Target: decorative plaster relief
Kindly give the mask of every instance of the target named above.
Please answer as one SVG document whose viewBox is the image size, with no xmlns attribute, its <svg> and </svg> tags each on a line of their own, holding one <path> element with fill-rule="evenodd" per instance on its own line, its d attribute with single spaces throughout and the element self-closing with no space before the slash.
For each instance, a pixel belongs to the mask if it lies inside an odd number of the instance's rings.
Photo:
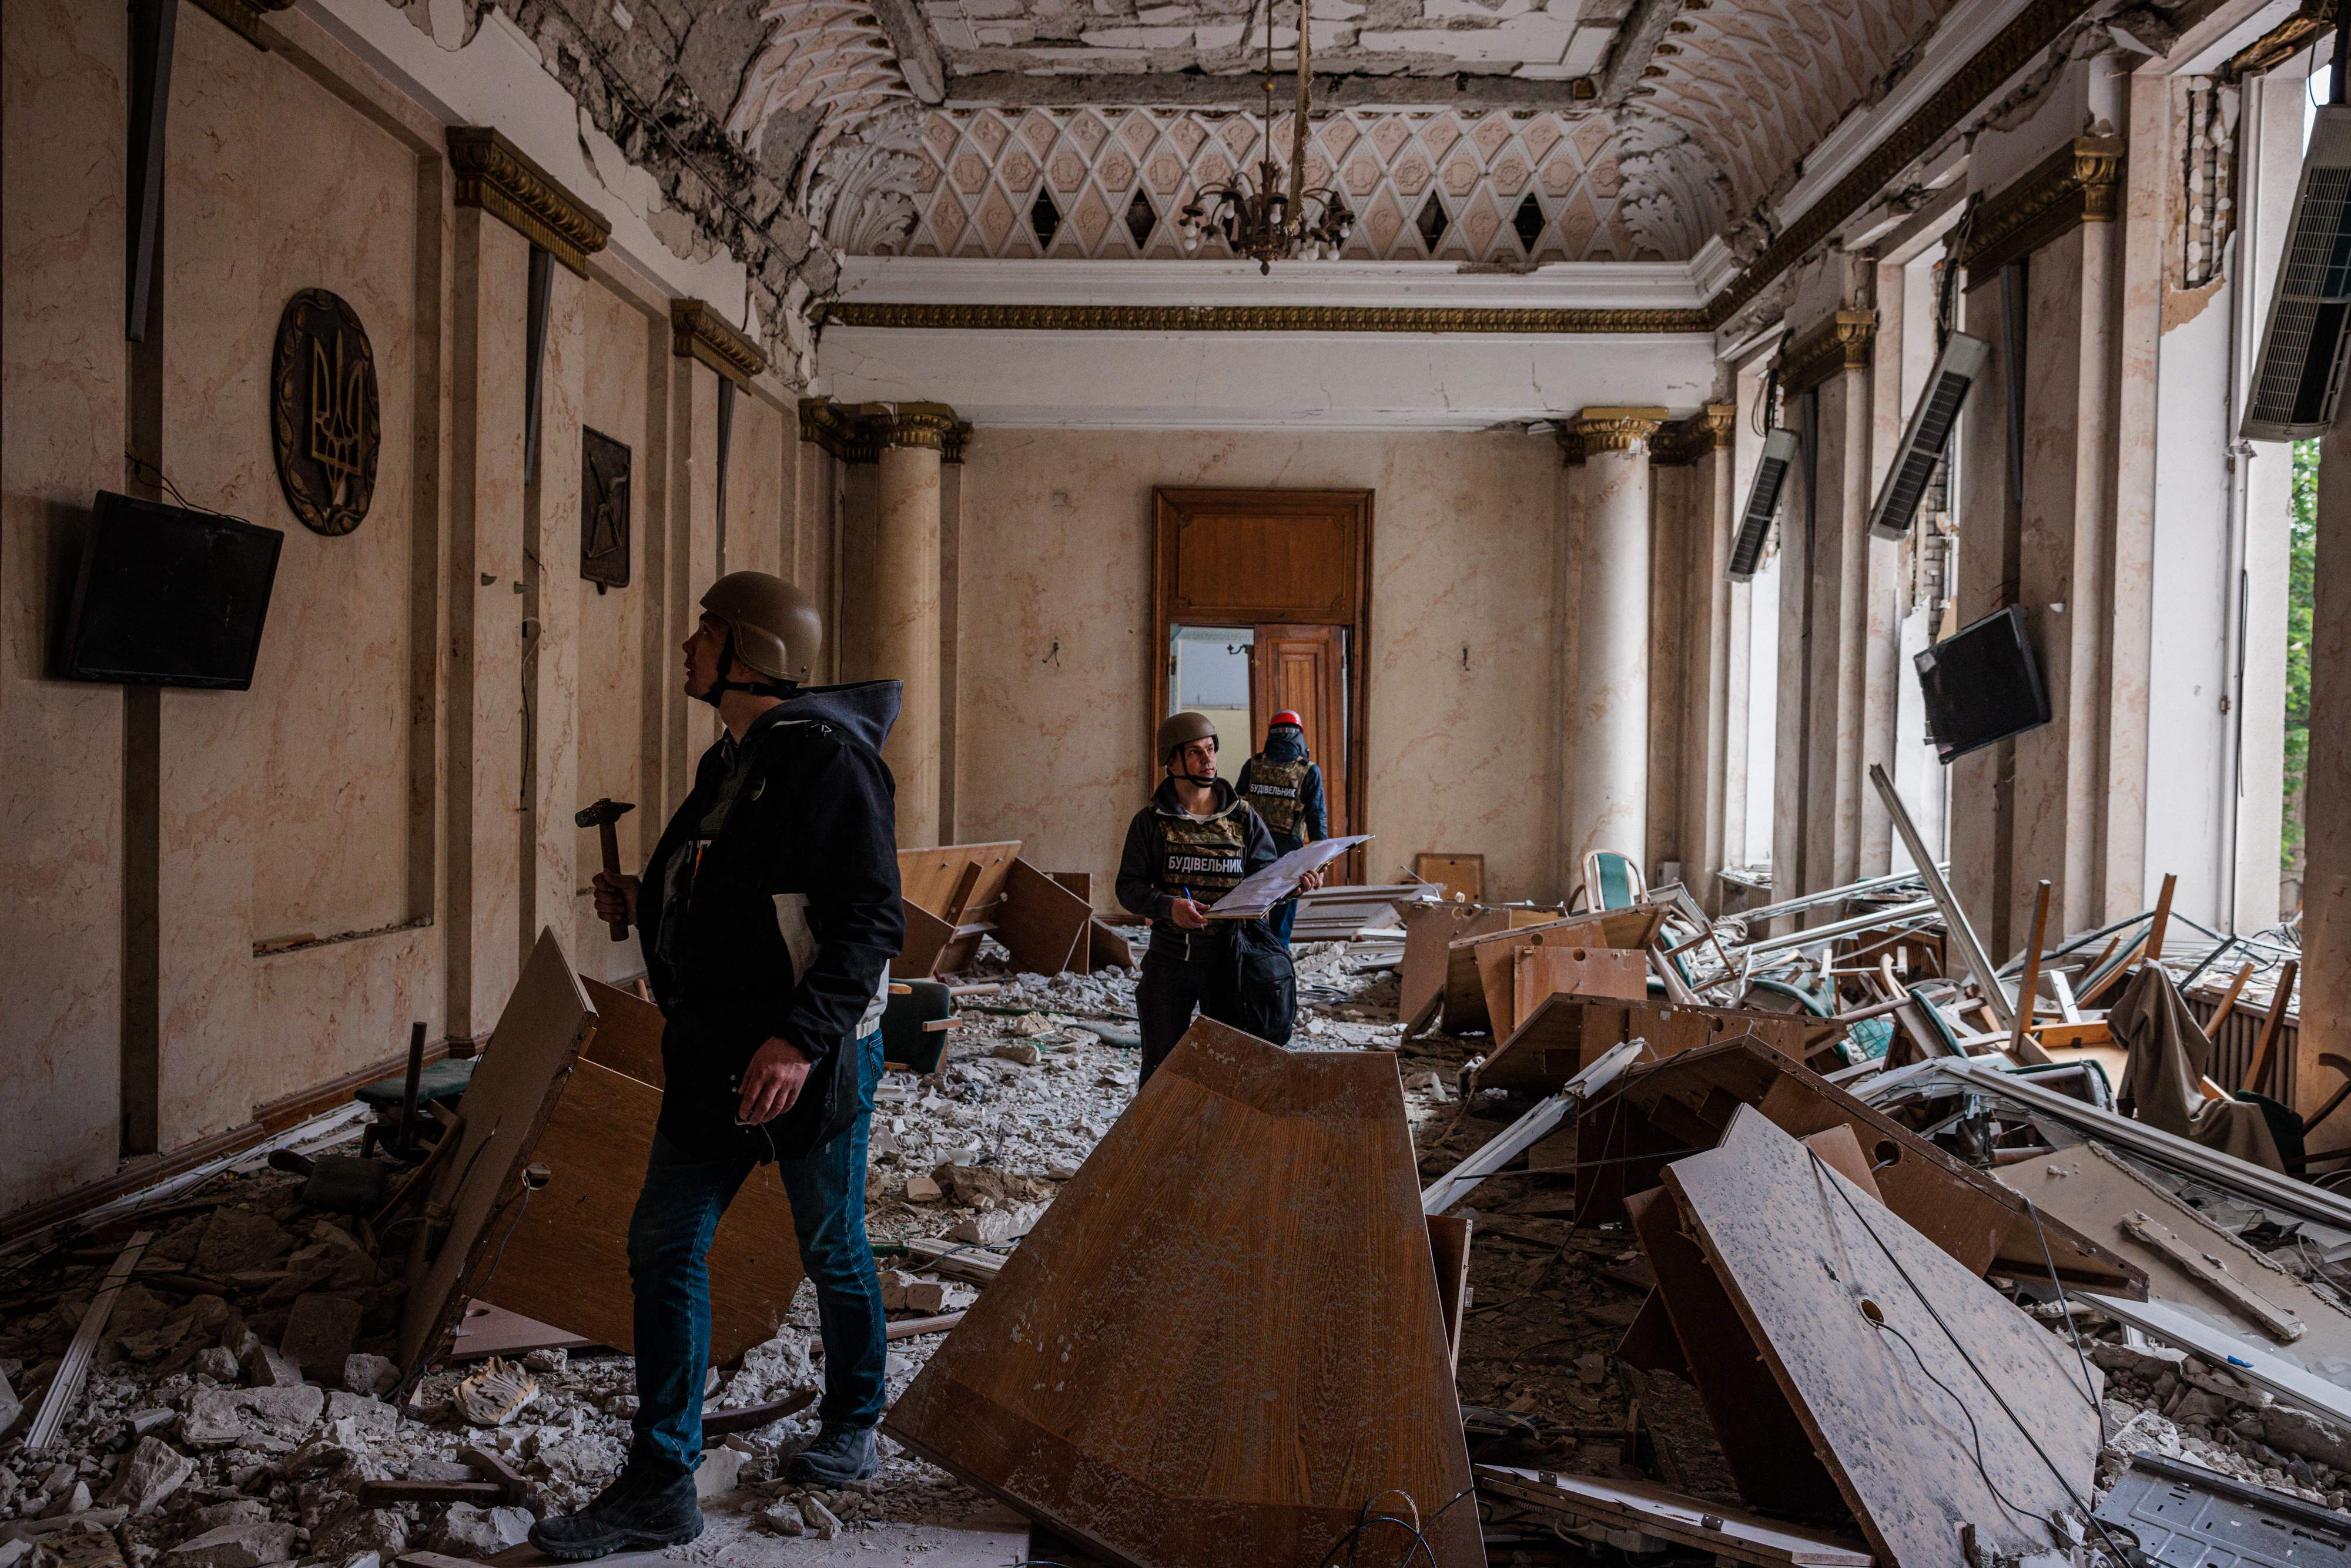
<svg viewBox="0 0 2351 1568">
<path fill-rule="evenodd" d="M 1444 259 L 1500 265 L 1556 261 L 1679 260 L 1693 255 L 1707 233 L 1673 193 L 1619 156 L 1608 117 L 1447 110 L 1342 110 L 1316 122 L 1308 160 L 1309 183 L 1335 183 L 1358 221 L 1343 255 L 1352 259 Z M 1179 110 L 933 110 L 923 124 L 914 223 L 901 252 L 883 248 L 860 253 L 969 256 L 1184 257 L 1172 218 L 1196 192 L 1262 157 L 1263 121 L 1256 117 Z M 1273 139 L 1286 162 L 1290 117 L 1276 117 Z M 1223 260 L 1223 248 L 1211 239 L 1195 256 Z M 1050 206 L 1052 223 L 1038 222 L 1040 194 Z"/>
</svg>

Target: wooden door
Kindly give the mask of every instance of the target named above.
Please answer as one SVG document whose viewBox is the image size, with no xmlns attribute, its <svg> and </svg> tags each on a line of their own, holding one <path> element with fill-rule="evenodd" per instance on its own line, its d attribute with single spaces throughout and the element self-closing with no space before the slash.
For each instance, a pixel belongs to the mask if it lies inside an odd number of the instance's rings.
<svg viewBox="0 0 2351 1568">
<path fill-rule="evenodd" d="M 1327 836 L 1349 833 L 1348 747 L 1343 628 L 1271 624 L 1256 627 L 1250 663 L 1253 746 L 1262 745 L 1272 714 L 1287 709 L 1298 712 L 1311 759 L 1320 765 L 1323 774 Z M 1356 883 L 1364 880 L 1362 851 L 1353 851 L 1332 868 L 1334 883 Z"/>
</svg>

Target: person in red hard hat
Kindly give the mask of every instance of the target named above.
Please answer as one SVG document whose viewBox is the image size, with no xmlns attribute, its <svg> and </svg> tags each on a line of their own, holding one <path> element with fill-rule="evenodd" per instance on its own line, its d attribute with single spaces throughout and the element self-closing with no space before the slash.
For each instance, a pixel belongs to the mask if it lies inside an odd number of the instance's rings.
<svg viewBox="0 0 2351 1568">
<path fill-rule="evenodd" d="M 1329 836 L 1323 779 L 1318 764 L 1311 760 L 1300 716 L 1293 710 L 1283 710 L 1272 716 L 1264 747 L 1243 765 L 1238 779 L 1237 792 L 1265 821 L 1278 852 L 1286 853 Z M 1268 923 L 1284 944 L 1288 944 L 1299 907 L 1295 900 L 1286 900 L 1269 914 Z"/>
</svg>

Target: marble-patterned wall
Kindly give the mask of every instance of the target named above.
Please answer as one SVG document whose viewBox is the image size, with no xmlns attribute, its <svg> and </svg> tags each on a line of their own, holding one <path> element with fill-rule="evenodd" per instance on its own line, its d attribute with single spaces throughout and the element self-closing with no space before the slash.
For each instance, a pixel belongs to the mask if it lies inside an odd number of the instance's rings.
<svg viewBox="0 0 2351 1568">
<path fill-rule="evenodd" d="M 580 801 L 604 792 L 641 802 L 622 831 L 629 858 L 641 859 L 712 724 L 674 696 L 678 618 L 716 570 L 715 376 L 671 353 L 668 295 L 622 257 L 599 258 L 596 279 L 553 270 L 538 483 L 522 476 L 529 242 L 493 216 L 453 205 L 441 125 L 301 11 L 272 14 L 273 48 L 258 51 L 195 7 L 181 14 L 170 109 L 159 330 L 144 350 L 124 345 L 125 26 L 120 11 L 35 0 L 5 8 L 0 233 L 8 284 L 0 305 L 0 811 L 18 874 L 18 956 L 0 990 L 0 1216 L 143 1167 L 121 1163 L 152 1151 L 169 1160 L 252 1124 L 258 1107 L 319 1094 L 396 1056 L 417 1019 L 434 1039 L 477 1039 L 493 1026 L 538 922 L 554 925 L 585 968 L 618 978 L 640 967 L 635 944 L 612 945 L 579 897 L 598 852 L 570 819 Z M 57 609 L 98 489 L 141 490 L 124 454 L 152 454 L 184 498 L 280 529 L 284 547 L 253 689 L 240 693 L 86 685 L 48 678 Z M 266 391 L 277 319 L 289 295 L 317 286 L 342 295 L 370 331 L 382 406 L 374 502 L 356 532 L 329 539 L 303 528 L 282 499 L 270 447 Z M 800 538 L 789 392 L 771 381 L 737 402 L 731 527 L 747 566 L 833 559 L 830 538 Z M 578 578 L 581 425 L 619 435 L 637 451 L 635 550 L 643 582 L 601 596 Z"/>
<path fill-rule="evenodd" d="M 1374 493 L 1374 586 L 1369 656 L 1369 873 L 1385 878 L 1420 849 L 1483 852 L 1489 889 L 1509 897 L 1557 897 L 1559 817 L 1561 467 L 1551 441 L 1521 434 L 1054 431 L 981 428 L 968 448 L 961 487 L 957 834 L 967 840 L 1019 838 L 1040 867 L 1093 872 L 1097 903 L 1106 905 L 1125 827 L 1151 788 L 1142 745 L 1156 685 L 1151 639 L 1154 485 L 1372 489 Z"/>
<path fill-rule="evenodd" d="M 125 123 L 126 11 L 68 0 L 14 0 L 0 14 L 0 802 L 14 883 L 10 961 L 0 969 L 0 1208 L 38 1199 L 110 1174 L 117 1159 L 122 1000 L 124 696 L 120 687 L 48 680 L 58 590 L 73 570 L 85 509 L 99 487 L 122 489 L 127 360 L 122 340 Z M 72 114 L 23 113 L 37 95 L 73 102 Z"/>
<path fill-rule="evenodd" d="M 596 371 L 585 380 L 583 413 L 586 425 L 629 446 L 632 454 L 631 581 L 628 587 L 603 590 L 583 581 L 580 597 L 580 685 L 576 810 L 603 797 L 639 803 L 615 825 L 622 865 L 632 872 L 642 865 L 663 824 L 658 801 L 643 801 L 640 767 L 647 701 L 646 660 L 673 672 L 678 662 L 665 646 L 648 649 L 643 601 L 660 588 L 647 569 L 659 543 L 648 535 L 658 508 L 647 505 L 659 487 L 648 410 L 649 367 L 666 369 L 668 323 L 652 319 L 637 302 L 604 287 L 590 287 L 583 303 L 587 356 Z M 643 966 L 635 942 L 612 943 L 587 897 L 575 894 L 570 939 L 580 968 L 608 980 L 634 973 Z M 575 825 L 579 887 L 583 889 L 601 862 L 600 834 Z M 578 544 L 574 524 L 562 565 L 577 571 Z"/>
<path fill-rule="evenodd" d="M 188 500 L 282 529 L 285 540 L 252 690 L 242 694 L 164 689 L 160 695 L 158 1017 L 162 1041 L 162 1142 L 166 1146 L 245 1122 L 255 1106 L 392 1053 L 435 971 L 429 939 L 403 925 L 432 912 L 411 898 L 408 837 L 432 826 L 412 808 L 408 752 L 421 740 L 410 685 L 417 243 L 416 150 L 289 63 L 211 25 L 183 26 L 177 39 L 164 202 L 162 466 Z M 311 286 L 331 289 L 353 306 L 370 335 L 382 403 L 382 440 L 372 507 L 356 531 L 331 538 L 305 528 L 284 503 L 265 414 L 273 341 L 287 298 Z M 256 944 L 356 932 L 391 933 L 257 960 Z"/>
</svg>

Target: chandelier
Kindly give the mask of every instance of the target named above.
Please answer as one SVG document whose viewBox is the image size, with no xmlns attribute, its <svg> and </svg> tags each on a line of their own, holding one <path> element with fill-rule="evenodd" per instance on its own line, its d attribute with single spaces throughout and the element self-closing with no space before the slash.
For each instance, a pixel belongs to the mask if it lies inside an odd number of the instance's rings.
<svg viewBox="0 0 2351 1568">
<path fill-rule="evenodd" d="M 1202 189 L 1180 212 L 1177 222 L 1186 251 L 1197 251 L 1204 234 L 1216 233 L 1233 254 L 1259 261 L 1261 275 L 1269 273 L 1273 260 L 1335 258 L 1353 228 L 1353 215 L 1336 191 L 1329 186 L 1303 189 L 1311 86 L 1308 0 L 1299 0 L 1297 82 L 1291 154 L 1286 175 L 1274 155 L 1272 141 L 1274 111 L 1273 6 L 1268 0 L 1265 51 L 1263 147 L 1254 183 L 1245 170 L 1228 181 Z"/>
</svg>

